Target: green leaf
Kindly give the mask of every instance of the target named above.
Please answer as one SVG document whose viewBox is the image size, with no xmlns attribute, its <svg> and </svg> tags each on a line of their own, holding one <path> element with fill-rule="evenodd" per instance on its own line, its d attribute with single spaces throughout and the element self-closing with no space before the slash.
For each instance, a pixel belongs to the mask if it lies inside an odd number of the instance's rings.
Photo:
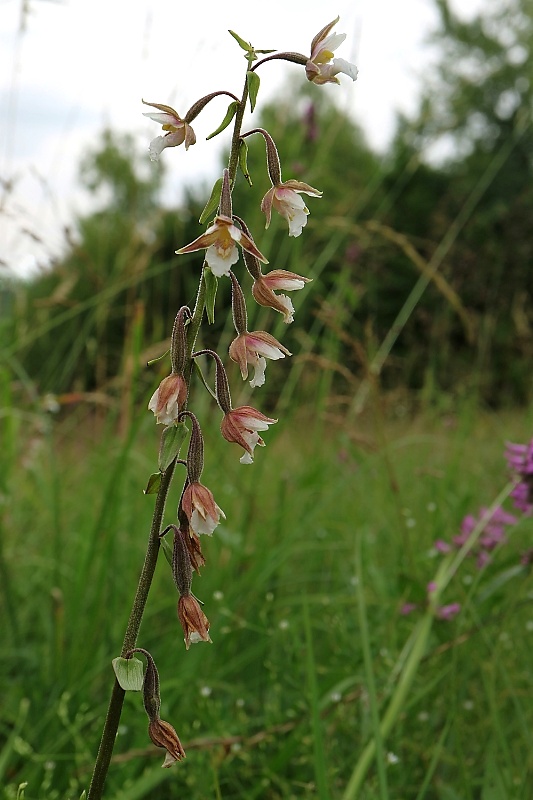
<svg viewBox="0 0 533 800">
<path fill-rule="evenodd" d="M 118 682 L 122 689 L 126 691 L 141 691 L 143 686 L 143 677 L 144 671 L 143 662 L 135 658 L 125 659 L 121 657 L 116 657 L 112 662 L 113 668 Z"/>
<path fill-rule="evenodd" d="M 253 48 L 251 44 L 247 42 L 239 36 L 235 31 L 229 30 L 230 35 L 234 38 L 242 49 L 249 53 L 253 52 Z"/>
<path fill-rule="evenodd" d="M 86 794 L 86 790 L 84 790 L 80 796 L 79 800 L 86 800 L 87 795 Z"/>
<path fill-rule="evenodd" d="M 215 303 L 218 284 L 218 279 L 212 272 L 210 269 L 206 269 L 204 273 L 204 278 L 206 286 L 205 304 L 207 316 L 209 324 L 213 324 L 215 317 Z"/>
<path fill-rule="evenodd" d="M 171 350 L 167 350 L 160 356 L 152 359 L 147 362 L 147 366 L 149 366 L 164 358 L 170 351 Z"/>
<path fill-rule="evenodd" d="M 160 447 L 159 456 L 159 470 L 163 473 L 177 456 L 184 440 L 188 432 L 188 429 L 184 422 L 176 425 L 170 426 L 163 431 Z"/>
<path fill-rule="evenodd" d="M 256 72 L 248 71 L 246 75 L 250 100 L 250 106 L 253 113 L 256 103 L 257 96 L 260 84 L 260 80 L 259 76 Z"/>
<path fill-rule="evenodd" d="M 168 540 L 166 536 L 162 536 L 164 537 L 160 537 L 160 545 L 164 555 L 170 566 L 172 566 L 173 556 L 173 547 Z"/>
<path fill-rule="evenodd" d="M 239 148 L 239 166 L 242 172 L 244 177 L 248 183 L 251 188 L 253 186 L 252 181 L 248 171 L 247 159 L 248 153 L 248 147 L 246 141 L 241 138 Z"/>
<path fill-rule="evenodd" d="M 144 495 L 152 494 L 156 494 L 159 490 L 161 482 L 162 472 L 158 472 L 152 474 L 149 479 L 146 487 L 144 491 Z"/>
<path fill-rule="evenodd" d="M 239 107 L 239 103 L 236 101 L 232 101 L 228 107 L 226 114 L 222 122 L 218 128 L 212 133 L 205 138 L 208 140 L 214 137 L 220 133 L 229 125 L 236 113 Z"/>
<path fill-rule="evenodd" d="M 199 219 L 200 224 L 204 224 L 216 214 L 219 205 L 222 186 L 222 178 L 219 178 L 214 185 L 209 199 Z"/>
</svg>

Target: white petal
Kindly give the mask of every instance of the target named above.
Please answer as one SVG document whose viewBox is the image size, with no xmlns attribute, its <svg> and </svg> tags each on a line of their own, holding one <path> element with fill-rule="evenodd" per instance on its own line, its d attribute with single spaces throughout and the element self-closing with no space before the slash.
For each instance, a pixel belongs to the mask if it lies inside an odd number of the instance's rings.
<svg viewBox="0 0 533 800">
<path fill-rule="evenodd" d="M 161 153 L 165 148 L 167 146 L 166 137 L 158 136 L 150 142 L 149 149 L 150 161 L 157 161 Z"/>
<path fill-rule="evenodd" d="M 240 463 L 243 464 L 252 464 L 253 460 L 249 453 L 245 451 L 244 455 L 240 458 Z"/>
<path fill-rule="evenodd" d="M 308 212 L 307 208 L 303 208 L 305 209 L 301 211 L 296 211 L 288 218 L 289 226 L 289 236 L 296 237 L 300 235 L 304 226 L 306 225 Z"/>
<path fill-rule="evenodd" d="M 224 257 L 220 255 L 219 251 L 215 245 L 212 245 L 206 249 L 206 260 L 213 273 L 216 277 L 221 277 L 225 275 L 228 275 L 232 265 L 238 261 L 239 256 L 237 247 L 233 246 L 230 251 L 226 251 L 226 256 Z"/>
<path fill-rule="evenodd" d="M 212 535 L 212 534 L 218 523 L 213 518 L 209 516 L 205 519 L 200 515 L 196 508 L 191 515 L 190 524 L 191 527 L 194 532 L 199 535 L 203 534 Z"/>
<path fill-rule="evenodd" d="M 348 75 L 354 82 L 357 78 L 358 74 L 358 69 L 356 65 L 352 64 L 344 59 L 333 59 L 333 67 L 332 74 L 342 73 Z"/>
<path fill-rule="evenodd" d="M 147 117 L 156 122 L 160 123 L 161 125 L 168 124 L 176 125 L 179 121 L 175 117 L 167 112 L 149 113 L 151 112 L 143 112 L 143 115 Z"/>
<path fill-rule="evenodd" d="M 347 34 L 331 33 L 320 43 L 320 51 L 326 50 L 333 51 L 337 49 L 344 41 L 346 38 Z"/>
<path fill-rule="evenodd" d="M 285 357 L 282 351 L 278 348 L 272 345 L 267 344 L 262 342 L 259 342 L 256 349 L 261 355 L 272 360 L 278 360 Z"/>
<path fill-rule="evenodd" d="M 266 361 L 264 357 L 259 357 L 251 362 L 255 370 L 253 379 L 250 382 L 250 386 L 254 388 L 262 386 L 265 382 L 265 377 Z"/>
</svg>

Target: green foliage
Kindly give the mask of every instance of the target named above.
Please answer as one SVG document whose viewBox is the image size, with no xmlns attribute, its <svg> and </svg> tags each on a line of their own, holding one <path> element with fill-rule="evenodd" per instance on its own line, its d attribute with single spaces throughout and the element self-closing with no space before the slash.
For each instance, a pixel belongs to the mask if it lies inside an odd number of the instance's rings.
<svg viewBox="0 0 533 800">
<path fill-rule="evenodd" d="M 464 514 L 489 504 L 505 480 L 501 450 L 505 439 L 523 439 L 532 418 L 471 415 L 466 408 L 462 416 L 401 423 L 365 420 L 366 442 L 359 445 L 361 427 L 323 428 L 316 422 L 281 422 L 269 432 L 267 448 L 248 471 L 238 463 L 238 452 L 218 436 L 218 420 L 204 410 L 200 420 L 210 444 L 204 477 L 229 519 L 203 546 L 209 567 L 195 585 L 211 623 L 213 645 L 199 644 L 186 651 L 176 614 L 176 595 L 168 564 L 161 556 L 139 644 L 152 652 L 161 675 L 162 716 L 175 725 L 188 753 L 185 763 L 162 771 L 162 753 L 150 745 L 141 697 L 129 692 L 108 784 L 108 796 L 145 799 L 191 797 L 275 797 L 343 796 L 356 765 L 394 695 L 419 628 L 418 617 L 399 614 L 415 585 L 424 588 L 439 566 L 430 549 L 435 538 L 452 538 Z M 114 423 L 80 411 L 59 423 L 42 414 L 12 432 L 10 450 L 2 454 L 3 495 L 11 499 L 2 517 L 4 579 L 0 584 L 3 627 L 0 667 L 3 700 L 0 739 L 1 798 L 15 798 L 17 786 L 26 782 L 25 800 L 77 798 L 86 786 L 113 677 L 110 661 L 117 651 L 149 527 L 153 500 L 141 491 L 155 465 L 153 420 L 144 419 L 137 442 L 113 436 Z M 524 520 L 482 573 L 467 559 L 449 586 L 444 600 L 461 602 L 464 610 L 453 622 L 433 622 L 424 655 L 394 725 L 382 743 L 382 766 L 372 757 L 365 773 L 360 797 L 381 797 L 379 770 L 384 770 L 390 798 L 476 798 L 490 786 L 497 799 L 527 800 L 531 777 L 531 707 L 522 700 L 530 695 L 531 573 L 518 563 L 531 538 L 531 520 Z M 16 409 L 4 406 L 3 422 L 17 420 Z M 170 501 L 166 518 L 172 522 L 177 496 Z"/>
</svg>

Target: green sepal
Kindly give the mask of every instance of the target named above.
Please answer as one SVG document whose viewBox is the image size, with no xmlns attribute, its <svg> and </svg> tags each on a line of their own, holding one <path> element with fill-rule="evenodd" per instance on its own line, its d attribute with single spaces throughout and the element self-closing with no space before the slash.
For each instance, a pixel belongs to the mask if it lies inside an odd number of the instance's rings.
<svg viewBox="0 0 533 800">
<path fill-rule="evenodd" d="M 199 219 L 200 224 L 204 224 L 213 217 L 216 213 L 219 205 L 222 186 L 222 178 L 218 178 L 214 185 L 209 199 Z"/>
<path fill-rule="evenodd" d="M 144 669 L 143 662 L 135 658 L 126 659 L 121 657 L 116 657 L 112 662 L 114 672 L 119 684 L 124 691 L 141 691 L 143 687 Z"/>
<path fill-rule="evenodd" d="M 254 49 L 251 44 L 247 42 L 239 36 L 235 31 L 229 30 L 230 35 L 236 40 L 240 47 L 248 53 L 253 53 Z"/>
<path fill-rule="evenodd" d="M 172 567 L 173 561 L 173 547 L 168 540 L 166 536 L 162 536 L 160 539 L 160 545 L 164 555 L 170 566 Z"/>
<path fill-rule="evenodd" d="M 255 107 L 256 103 L 257 96 L 260 84 L 260 80 L 259 76 L 256 72 L 249 71 L 248 70 L 246 74 L 248 87 L 250 102 L 251 111 L 253 112 Z"/>
<path fill-rule="evenodd" d="M 218 128 L 212 133 L 205 138 L 208 140 L 214 137 L 220 133 L 229 125 L 236 113 L 239 107 L 239 103 L 236 101 L 232 101 L 228 107 L 226 114 L 222 122 Z"/>
<path fill-rule="evenodd" d="M 244 177 L 251 188 L 253 184 L 251 178 L 248 171 L 247 159 L 248 153 L 248 147 L 246 142 L 243 138 L 240 141 L 238 158 L 239 156 L 239 166 Z"/>
<path fill-rule="evenodd" d="M 159 490 L 161 482 L 162 474 L 161 472 L 157 472 L 152 474 L 149 478 L 147 485 L 144 491 L 144 495 L 152 494 L 156 494 Z"/>
<path fill-rule="evenodd" d="M 212 272 L 210 269 L 205 269 L 204 276 L 206 290 L 205 299 L 205 306 L 209 324 L 213 324 L 215 317 L 215 303 L 218 284 L 218 279 Z"/>
<path fill-rule="evenodd" d="M 159 455 L 159 462 L 158 464 L 160 472 L 164 473 L 177 456 L 184 440 L 188 432 L 188 427 L 182 422 L 168 427 L 163 432 L 161 440 Z"/>
</svg>

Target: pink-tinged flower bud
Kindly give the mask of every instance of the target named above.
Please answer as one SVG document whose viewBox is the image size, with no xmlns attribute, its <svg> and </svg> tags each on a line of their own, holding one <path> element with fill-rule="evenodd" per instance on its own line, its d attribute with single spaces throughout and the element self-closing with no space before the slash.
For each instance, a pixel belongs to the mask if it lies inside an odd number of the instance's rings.
<svg viewBox="0 0 533 800">
<path fill-rule="evenodd" d="M 167 753 L 162 767 L 168 768 L 178 761 L 181 761 L 186 755 L 178 736 L 175 730 L 171 724 L 159 718 L 150 721 L 148 730 L 150 738 L 155 746 L 167 749 Z"/>
<path fill-rule="evenodd" d="M 239 444 L 246 451 L 239 461 L 243 464 L 253 464 L 253 455 L 256 445 L 265 446 L 263 439 L 259 436 L 258 431 L 267 430 L 270 425 L 278 421 L 267 417 L 252 407 L 248 406 L 242 406 L 235 409 L 232 409 L 225 414 L 221 424 L 221 431 L 223 436 L 227 441 Z"/>
<path fill-rule="evenodd" d="M 173 108 L 167 105 L 154 103 L 149 103 L 143 100 L 144 104 L 158 109 L 160 113 L 144 113 L 143 115 L 161 124 L 163 129 L 168 132 L 163 136 L 159 136 L 152 140 L 149 147 L 150 159 L 153 161 L 157 161 L 161 153 L 165 148 L 178 146 L 185 142 L 185 150 L 196 142 L 196 136 L 191 126 L 186 121 L 181 118 Z"/>
<path fill-rule="evenodd" d="M 290 351 L 266 331 L 256 331 L 241 334 L 234 339 L 229 348 L 229 354 L 231 359 L 239 364 L 243 381 L 248 377 L 248 363 L 254 367 L 254 376 L 250 383 L 251 388 L 262 386 L 265 382 L 266 358 L 277 360 L 291 355 Z"/>
<path fill-rule="evenodd" d="M 269 263 L 256 246 L 252 238 L 239 229 L 230 218 L 220 215 L 215 218 L 214 223 L 199 237 L 189 244 L 176 251 L 177 254 L 183 254 L 200 250 L 206 248 L 206 260 L 214 275 L 218 277 L 229 274 L 232 265 L 238 261 L 237 243 L 244 249 L 264 263 Z"/>
<path fill-rule="evenodd" d="M 173 373 L 163 380 L 158 388 L 151 398 L 147 408 L 153 412 L 156 418 L 157 424 L 163 424 L 167 426 L 177 423 L 179 415 L 187 399 L 187 386 L 182 374 Z"/>
<path fill-rule="evenodd" d="M 183 493 L 182 502 L 183 509 L 189 521 L 190 527 L 194 533 L 211 535 L 220 522 L 221 517 L 225 519 L 225 514 L 215 502 L 213 495 L 209 489 L 198 482 L 194 482 L 189 484 Z"/>
<path fill-rule="evenodd" d="M 210 623 L 201 608 L 199 603 L 192 594 L 180 596 L 178 604 L 178 616 L 184 632 L 184 639 L 187 650 L 191 644 L 198 643 L 202 641 L 211 642 L 209 634 Z"/>
<path fill-rule="evenodd" d="M 295 180 L 290 180 L 273 186 L 265 195 L 261 203 L 261 210 L 266 214 L 266 228 L 270 226 L 272 206 L 283 217 L 287 220 L 289 228 L 289 236 L 298 237 L 301 233 L 303 228 L 306 224 L 309 212 L 300 194 L 305 193 L 312 196 L 321 197 L 322 192 L 305 183 Z"/>
<path fill-rule="evenodd" d="M 294 313 L 294 308 L 291 300 L 286 295 L 282 294 L 277 295 L 274 290 L 279 289 L 290 291 L 302 289 L 310 279 L 285 270 L 274 270 L 255 279 L 252 288 L 252 294 L 257 303 L 263 306 L 270 307 L 284 315 L 284 322 L 288 324 L 293 321 Z"/>
<path fill-rule="evenodd" d="M 307 79 L 317 84 L 324 84 L 329 82 L 339 84 L 340 82 L 336 76 L 339 73 L 344 73 L 355 81 L 358 73 L 357 67 L 343 59 L 333 59 L 333 52 L 346 39 L 346 34 L 335 34 L 329 33 L 339 20 L 339 16 L 325 27 L 313 38 L 311 45 L 311 55 L 305 67 Z"/>
</svg>

